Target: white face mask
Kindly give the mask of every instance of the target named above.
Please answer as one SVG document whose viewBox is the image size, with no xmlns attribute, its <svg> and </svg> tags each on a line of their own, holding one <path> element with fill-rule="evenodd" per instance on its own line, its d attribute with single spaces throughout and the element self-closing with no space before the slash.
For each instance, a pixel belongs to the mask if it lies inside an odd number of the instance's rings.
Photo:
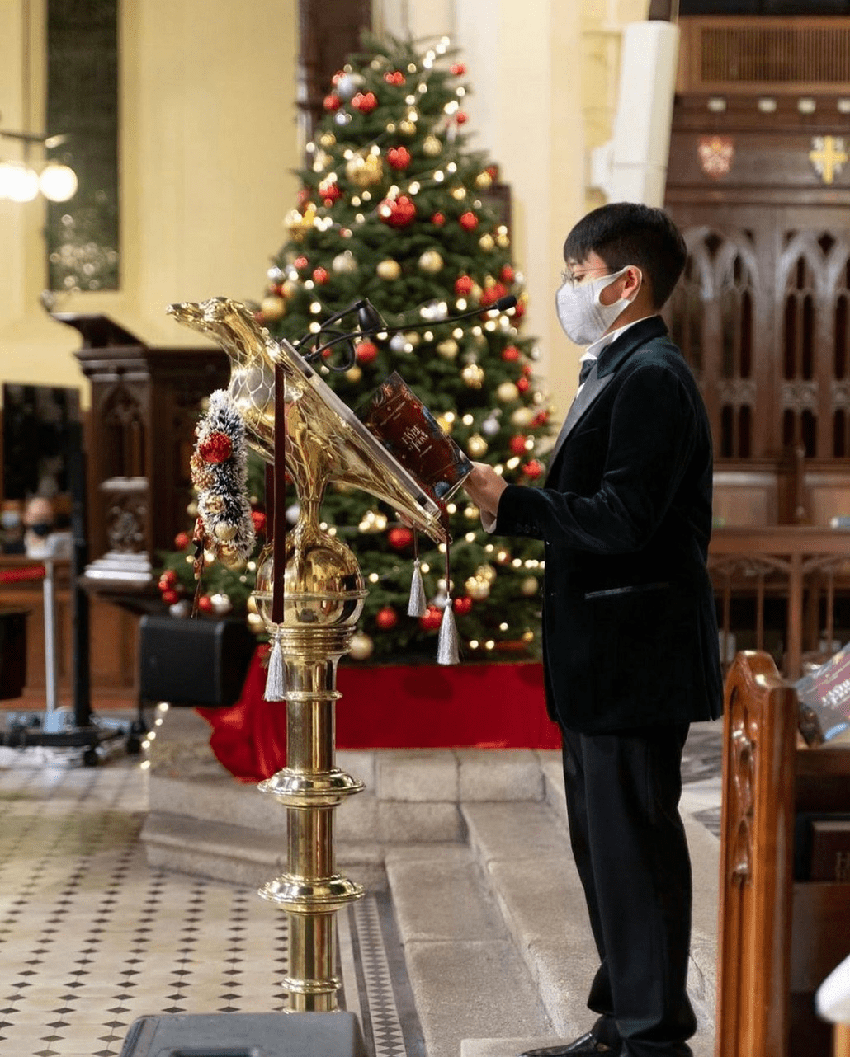
<svg viewBox="0 0 850 1057">
<path fill-rule="evenodd" d="M 633 299 L 622 298 L 609 305 L 602 304 L 599 299 L 600 292 L 626 273 L 629 265 L 615 273 L 573 285 L 567 280 L 556 293 L 556 309 L 559 321 L 567 337 L 577 345 L 584 346 L 592 344 L 603 336 Z"/>
</svg>

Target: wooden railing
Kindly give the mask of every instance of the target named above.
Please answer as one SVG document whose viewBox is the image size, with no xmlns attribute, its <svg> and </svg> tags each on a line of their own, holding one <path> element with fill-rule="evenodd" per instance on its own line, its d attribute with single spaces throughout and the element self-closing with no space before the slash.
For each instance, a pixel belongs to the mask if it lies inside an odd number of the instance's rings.
<svg viewBox="0 0 850 1057">
<path fill-rule="evenodd" d="M 732 603 L 734 596 L 750 595 L 755 602 L 754 646 L 759 651 L 765 650 L 765 603 L 768 598 L 783 598 L 786 610 L 783 647 L 781 660 L 784 675 L 790 679 L 799 678 L 805 661 L 822 661 L 832 654 L 835 634 L 834 618 L 836 591 L 850 589 L 850 530 L 791 525 L 753 528 L 715 528 L 709 552 L 709 570 L 718 600 L 722 642 L 730 641 L 733 634 Z M 825 616 L 821 619 L 821 600 L 825 601 Z"/>
</svg>

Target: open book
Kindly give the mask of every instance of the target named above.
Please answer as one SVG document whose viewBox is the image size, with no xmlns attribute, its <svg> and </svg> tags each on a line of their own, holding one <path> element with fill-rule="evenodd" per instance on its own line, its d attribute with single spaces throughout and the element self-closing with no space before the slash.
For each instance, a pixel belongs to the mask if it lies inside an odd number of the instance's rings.
<svg viewBox="0 0 850 1057">
<path fill-rule="evenodd" d="M 408 386 L 397 372 L 392 372 L 372 395 L 370 402 L 357 413 L 365 426 L 394 457 L 422 486 L 435 499 L 444 503 L 461 484 L 472 468 L 472 463 L 451 437 L 443 430 L 429 410 Z"/>
</svg>

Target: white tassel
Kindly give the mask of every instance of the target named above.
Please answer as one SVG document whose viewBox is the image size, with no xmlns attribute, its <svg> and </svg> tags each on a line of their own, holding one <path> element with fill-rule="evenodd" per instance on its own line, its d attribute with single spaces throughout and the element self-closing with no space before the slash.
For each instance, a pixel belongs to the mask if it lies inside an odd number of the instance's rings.
<svg viewBox="0 0 850 1057">
<path fill-rule="evenodd" d="M 408 605 L 408 615 L 414 617 L 423 617 L 427 611 L 427 606 L 420 561 L 417 557 L 414 562 L 413 572 L 410 595 Z"/>
<path fill-rule="evenodd" d="M 268 701 L 285 701 L 285 667 L 280 633 L 278 629 L 275 636 L 268 667 L 265 693 L 264 697 Z"/>
<path fill-rule="evenodd" d="M 437 657 L 437 663 L 441 665 L 459 665 L 459 653 L 457 629 L 453 611 L 451 596 L 449 596 L 446 602 L 439 631 Z"/>
</svg>

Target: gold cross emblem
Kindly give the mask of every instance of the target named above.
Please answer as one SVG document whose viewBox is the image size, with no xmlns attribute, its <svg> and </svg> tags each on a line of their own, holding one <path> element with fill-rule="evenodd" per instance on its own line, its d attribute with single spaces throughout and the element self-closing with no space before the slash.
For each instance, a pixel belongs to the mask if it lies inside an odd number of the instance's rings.
<svg viewBox="0 0 850 1057">
<path fill-rule="evenodd" d="M 843 138 L 826 135 L 826 136 L 812 138 L 812 149 L 809 154 L 810 160 L 825 184 L 832 184 L 836 174 L 840 173 L 843 166 L 850 159 L 850 155 L 845 151 Z"/>
</svg>

